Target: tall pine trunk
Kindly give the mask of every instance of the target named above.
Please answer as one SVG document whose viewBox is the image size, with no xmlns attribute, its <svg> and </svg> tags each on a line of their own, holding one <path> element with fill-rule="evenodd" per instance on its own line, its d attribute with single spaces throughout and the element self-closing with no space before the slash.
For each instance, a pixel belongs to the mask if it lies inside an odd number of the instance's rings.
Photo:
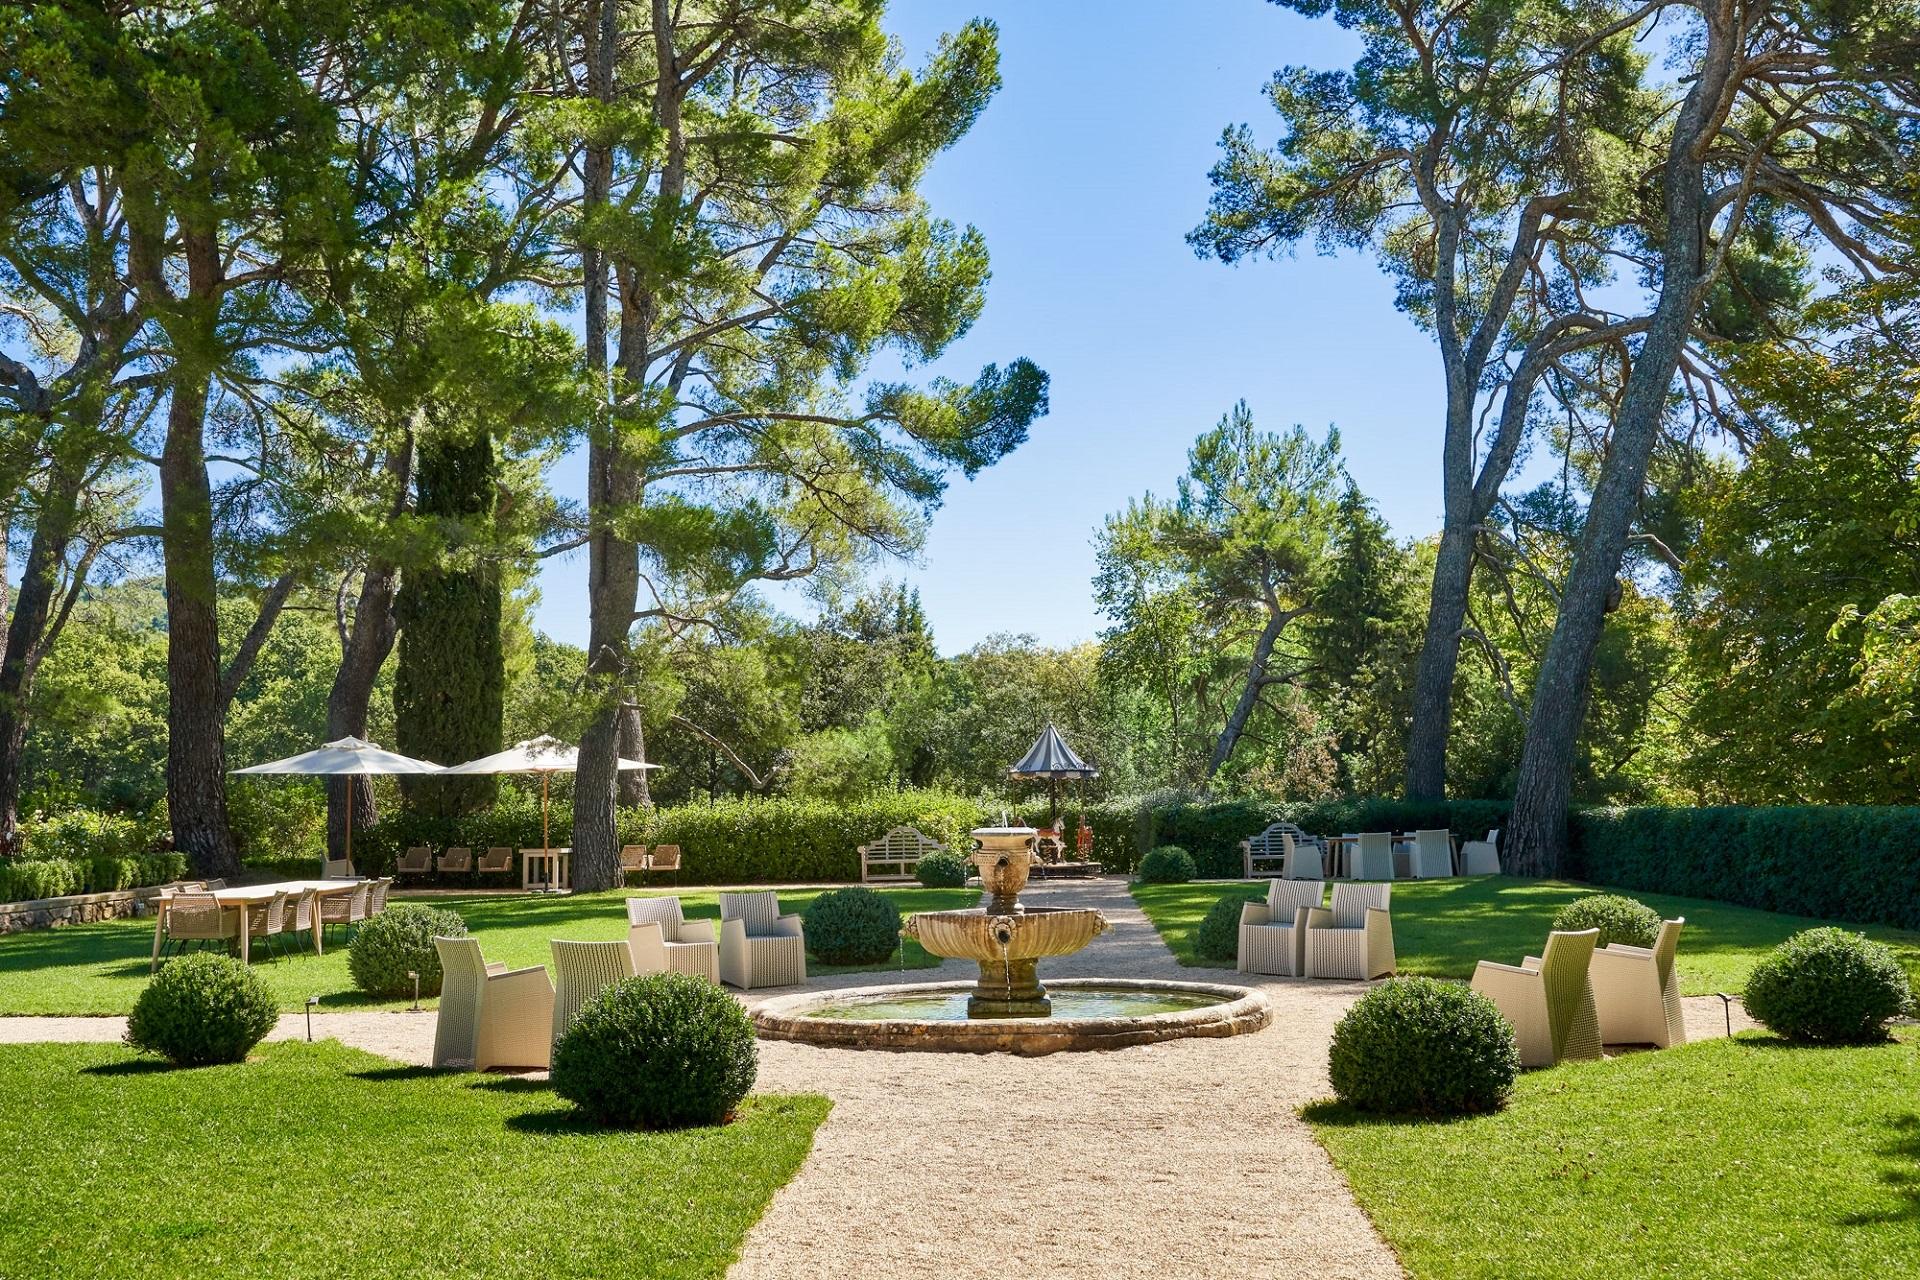
<svg viewBox="0 0 1920 1280">
<path fill-rule="evenodd" d="M 622 704 L 619 722 L 618 752 L 621 757 L 642 762 L 646 761 L 646 745 L 643 721 L 639 707 L 630 700 Z M 647 770 L 632 770 L 619 773 L 618 796 L 619 804 L 624 807 L 653 808 Z"/>
<path fill-rule="evenodd" d="M 1538 671 L 1506 845 L 1511 869 L 1521 875 L 1554 876 L 1564 869 L 1575 747 L 1585 704 L 1593 657 L 1643 490 L 1648 463 L 1667 407 L 1670 388 L 1707 280 L 1707 212 L 1703 157 L 1721 117 L 1723 96 L 1739 53 L 1736 35 L 1714 13 L 1706 13 L 1707 37 L 1700 67 L 1675 122 L 1662 178 L 1665 222 L 1661 259 L 1661 291 L 1641 348 L 1636 354 L 1561 601 L 1555 627 Z"/>
<path fill-rule="evenodd" d="M 55 602 L 63 566 L 71 543 L 84 478 L 82 470 L 56 460 L 47 477 L 17 597 L 0 654 L 0 851 L 12 850 L 17 840 L 18 809 L 22 786 L 29 703 L 38 666 L 53 638 Z M 5 562 L 0 560 L 0 577 L 4 577 Z"/>
<path fill-rule="evenodd" d="M 393 647 L 398 628 L 395 606 L 397 571 L 392 564 L 377 560 L 366 567 L 350 625 L 345 636 L 341 660 L 329 693 L 327 712 L 327 740 L 348 736 L 364 739 L 367 735 L 371 696 L 380 669 Z M 352 830 L 361 831 L 377 821 L 377 809 L 370 778 L 346 776 L 328 780 L 327 856 L 336 859 L 346 856 L 350 805 Z"/>
<path fill-rule="evenodd" d="M 1471 520 L 1449 516 L 1443 530 L 1435 561 L 1428 615 L 1415 676 L 1407 754 L 1405 789 L 1409 800 L 1435 800 L 1445 797 L 1446 748 L 1450 734 L 1452 697 L 1457 669 L 1460 639 L 1466 616 L 1473 563 L 1474 532 Z"/>
<path fill-rule="evenodd" d="M 1269 681 L 1267 673 L 1273 649 L 1281 632 L 1294 615 L 1282 612 L 1270 612 L 1255 645 L 1241 693 L 1216 741 L 1208 762 L 1205 777 L 1208 784 L 1230 758 L 1258 702 L 1260 693 Z"/>
</svg>

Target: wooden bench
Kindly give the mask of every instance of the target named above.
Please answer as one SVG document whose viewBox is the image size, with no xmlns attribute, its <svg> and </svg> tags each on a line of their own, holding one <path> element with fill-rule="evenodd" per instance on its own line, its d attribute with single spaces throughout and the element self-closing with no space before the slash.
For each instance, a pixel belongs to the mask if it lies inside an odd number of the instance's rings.
<svg viewBox="0 0 1920 1280">
<path fill-rule="evenodd" d="M 917 862 L 927 853 L 946 850 L 947 846 L 941 844 L 912 827 L 896 827 L 885 834 L 881 839 L 858 847 L 862 862 L 862 882 L 909 881 L 916 879 Z"/>
</svg>

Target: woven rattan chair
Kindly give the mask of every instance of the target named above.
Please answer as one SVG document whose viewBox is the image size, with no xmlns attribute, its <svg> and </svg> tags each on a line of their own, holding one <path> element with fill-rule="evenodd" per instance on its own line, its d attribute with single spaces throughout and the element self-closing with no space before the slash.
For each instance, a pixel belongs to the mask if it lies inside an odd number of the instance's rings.
<svg viewBox="0 0 1920 1280">
<path fill-rule="evenodd" d="M 1590 975 L 1602 1041 L 1607 1044 L 1650 1044 L 1663 1049 L 1687 1042 L 1675 962 L 1678 939 L 1685 919 L 1664 920 L 1650 949 L 1614 943 L 1593 952 Z"/>
<path fill-rule="evenodd" d="M 444 975 L 431 1064 L 437 1069 L 449 1068 L 485 1070 L 495 1067 L 545 1069 L 550 1065 L 555 991 L 544 964 L 511 971 L 501 964 L 486 964 L 476 938 L 434 938 Z"/>
<path fill-rule="evenodd" d="M 226 882 L 222 877 L 203 881 L 203 888 L 205 892 L 214 893 L 223 890 L 227 887 Z"/>
<path fill-rule="evenodd" d="M 1282 874 L 1285 879 L 1320 882 L 1325 874 L 1323 855 L 1318 845 L 1301 839 L 1290 832 L 1281 832 L 1283 851 Z"/>
<path fill-rule="evenodd" d="M 355 878 L 355 872 L 349 859 L 333 859 L 323 857 L 322 879 L 348 879 Z"/>
<path fill-rule="evenodd" d="M 275 940 L 286 931 L 286 923 L 289 893 L 279 890 L 268 902 L 251 905 L 247 911 L 247 928 L 250 939 L 265 939 L 270 949 L 278 945 Z"/>
<path fill-rule="evenodd" d="M 371 885 L 367 882 L 361 882 L 350 893 L 338 894 L 322 897 L 320 917 L 323 928 L 330 926 L 350 930 L 366 919 Z"/>
<path fill-rule="evenodd" d="M 622 882 L 625 883 L 627 878 L 634 875 L 643 875 L 648 868 L 647 846 L 639 844 L 629 844 L 622 847 L 619 857 L 619 864 Z"/>
<path fill-rule="evenodd" d="M 415 846 L 407 849 L 398 859 L 395 866 L 395 875 L 426 875 L 432 870 L 432 850 L 427 846 Z"/>
<path fill-rule="evenodd" d="M 719 948 L 719 970 L 722 981 L 743 989 L 792 985 L 805 981 L 805 946 L 800 916 L 780 914 L 776 895 L 772 892 L 720 893 L 721 921 Z"/>
<path fill-rule="evenodd" d="M 663 844 L 654 847 L 648 860 L 647 872 L 666 872 L 670 874 L 674 883 L 677 883 L 677 876 L 681 866 L 681 848 L 676 844 Z"/>
<path fill-rule="evenodd" d="M 175 893 L 166 899 L 165 939 L 168 944 L 178 946 L 183 950 L 189 945 L 216 941 L 225 944 L 238 938 L 241 926 L 239 912 L 232 908 L 223 908 L 212 893 Z"/>
<path fill-rule="evenodd" d="M 1370 980 L 1393 972 L 1396 964 L 1389 908 L 1391 885 L 1344 882 L 1334 884 L 1330 906 L 1309 908 L 1304 946 L 1304 968 L 1309 977 Z"/>
<path fill-rule="evenodd" d="M 1589 971 L 1599 931 L 1591 930 L 1551 933 L 1542 957 L 1527 957 L 1521 967 L 1480 961 L 1472 979 L 1473 989 L 1489 997 L 1514 1028 L 1523 1067 L 1548 1067 L 1567 1059 L 1598 1059 L 1601 1055 L 1601 1034 Z"/>
<path fill-rule="evenodd" d="M 316 925 L 318 914 L 315 892 L 308 891 L 290 894 L 287 905 L 284 932 L 290 938 L 296 935 L 307 934 L 311 946 L 311 934 Z"/>
<path fill-rule="evenodd" d="M 509 847 L 489 847 L 480 858 L 478 864 L 478 872 L 483 875 L 504 873 L 511 874 L 512 870 L 513 850 Z"/>
<path fill-rule="evenodd" d="M 435 864 L 437 871 L 442 874 L 466 874 L 472 872 L 473 864 L 471 849 L 465 846 L 453 846 L 445 849 L 438 857 Z"/>
<path fill-rule="evenodd" d="M 366 918 L 370 919 L 382 914 L 387 910 L 389 893 L 394 883 L 393 877 L 383 877 L 370 882 L 366 911 Z"/>
<path fill-rule="evenodd" d="M 1464 842 L 1460 849 L 1462 875 L 1500 874 L 1501 868 L 1497 849 L 1499 829 L 1491 829 L 1485 840 Z"/>
<path fill-rule="evenodd" d="M 1391 834 L 1383 832 L 1361 833 L 1350 855 L 1352 859 L 1351 879 L 1367 881 L 1389 881 L 1393 879 L 1395 868 Z"/>
<path fill-rule="evenodd" d="M 719 983 L 719 946 L 716 941 L 711 920 L 688 920 L 684 918 L 680 900 L 676 897 L 626 898 L 630 946 L 634 953 L 636 972 L 649 972 L 646 963 L 652 948 L 648 930 L 658 930 L 666 967 L 671 971 L 692 974 Z"/>
<path fill-rule="evenodd" d="M 1321 904 L 1324 885 L 1323 881 L 1281 879 L 1271 880 L 1265 904 L 1249 902 L 1243 906 L 1239 928 L 1238 969 L 1243 972 L 1290 976 L 1302 976 L 1307 912 Z"/>
<path fill-rule="evenodd" d="M 590 998 L 609 985 L 636 975 L 633 959 L 627 943 L 622 941 L 572 941 L 552 940 L 550 944 L 554 965 L 556 994 L 551 1023 L 551 1036 L 557 1041 L 574 1015 Z"/>
<path fill-rule="evenodd" d="M 1452 842 L 1450 831 L 1443 829 L 1427 829 L 1414 832 L 1414 845 L 1411 857 L 1412 878 L 1446 878 L 1453 876 Z"/>
</svg>

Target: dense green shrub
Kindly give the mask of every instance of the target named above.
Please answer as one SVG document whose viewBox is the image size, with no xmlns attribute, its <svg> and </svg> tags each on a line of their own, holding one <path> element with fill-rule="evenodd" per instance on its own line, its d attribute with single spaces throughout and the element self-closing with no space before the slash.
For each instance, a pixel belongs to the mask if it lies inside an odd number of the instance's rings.
<svg viewBox="0 0 1920 1280">
<path fill-rule="evenodd" d="M 850 887 L 819 895 L 806 909 L 802 923 L 808 951 L 828 965 L 873 964 L 887 959 L 899 945 L 901 917 L 898 907 L 891 900 L 868 888 Z"/>
<path fill-rule="evenodd" d="M 1519 1071 L 1519 1054 L 1513 1029 L 1490 1000 L 1462 984 L 1414 977 L 1391 979 L 1362 996 L 1336 1026 L 1330 1050 L 1329 1075 L 1339 1100 L 1360 1110 L 1397 1114 L 1447 1115 L 1493 1111 L 1503 1106 Z"/>
<path fill-rule="evenodd" d="M 126 815 L 83 808 L 72 808 L 49 815 L 36 814 L 21 823 L 21 855 L 28 860 L 57 859 L 85 862 L 98 858 L 131 859 L 150 848 L 159 834 L 150 824 Z"/>
<path fill-rule="evenodd" d="M 1138 879 L 1144 883 L 1155 884 L 1184 883 L 1193 879 L 1196 873 L 1195 860 L 1185 849 L 1174 845 L 1162 845 L 1151 850 L 1141 859 L 1138 870 Z"/>
<path fill-rule="evenodd" d="M 1581 931 L 1594 928 L 1601 930 L 1596 946 L 1618 943 L 1645 948 L 1653 945 L 1662 920 L 1656 911 L 1635 899 L 1614 894 L 1597 894 L 1580 898 L 1568 904 L 1555 917 L 1551 928 L 1557 931 Z"/>
<path fill-rule="evenodd" d="M 400 903 L 358 926 L 350 947 L 349 968 L 357 987 L 373 995 L 389 997 L 412 996 L 414 980 L 407 976 L 409 971 L 417 973 L 422 997 L 439 994 L 443 974 L 433 938 L 467 936 L 465 921 L 454 911 Z"/>
<path fill-rule="evenodd" d="M 924 855 L 916 865 L 915 875 L 922 885 L 931 888 L 959 888 L 964 886 L 972 871 L 972 866 L 968 859 L 953 850 L 937 850 Z"/>
<path fill-rule="evenodd" d="M 65 859 L 0 859 L 0 901 L 23 901 L 71 895 L 82 891 L 84 877 L 81 864 Z"/>
<path fill-rule="evenodd" d="M 1863 936 L 1830 926 L 1803 931 L 1778 946 L 1752 969 L 1742 1000 L 1752 1017 L 1787 1039 L 1817 1043 L 1864 1043 L 1884 1039 L 1887 1020 L 1911 1011 L 1913 1002 L 1909 979 L 1890 949 Z"/>
<path fill-rule="evenodd" d="M 170 960 L 142 991 L 129 1019 L 125 1038 L 133 1047 L 162 1055 L 178 1065 L 191 1066 L 240 1061 L 278 1022 L 277 1004 L 265 980 L 238 959 L 209 952 L 199 952 Z"/>
<path fill-rule="evenodd" d="M 622 980 L 603 989 L 583 1005 L 554 1047 L 550 1075 L 555 1091 L 600 1124 L 621 1127 L 670 1128 L 724 1122 L 751 1089 L 758 1071 L 754 1029 L 743 1007 L 716 985 L 692 975 L 668 973 Z"/>
<path fill-rule="evenodd" d="M 1194 936 L 1194 948 L 1197 954 L 1204 958 L 1232 963 L 1238 961 L 1239 927 L 1243 906 L 1249 902 L 1263 902 L 1258 896 L 1230 894 L 1215 903 L 1197 927 Z"/>
<path fill-rule="evenodd" d="M 1705 808 L 1613 808 L 1576 811 L 1571 822 L 1572 862 L 1569 872 L 1596 883 L 1630 889 L 1703 897 L 1796 915 L 1920 928 L 1920 807 L 1817 806 L 1729 807 Z"/>
</svg>

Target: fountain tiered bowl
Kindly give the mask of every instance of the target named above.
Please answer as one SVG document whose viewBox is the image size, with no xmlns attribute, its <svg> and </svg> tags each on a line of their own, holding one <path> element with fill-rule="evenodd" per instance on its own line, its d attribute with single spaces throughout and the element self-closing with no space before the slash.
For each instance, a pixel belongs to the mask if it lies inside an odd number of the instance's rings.
<svg viewBox="0 0 1920 1280">
<path fill-rule="evenodd" d="M 1224 1036 L 1259 1030 L 1271 1021 L 1270 1006 L 1262 992 L 1222 984 L 1104 979 L 1055 980 L 1051 991 L 1039 981 L 1038 962 L 1079 952 L 1111 927 L 1100 911 L 1089 908 L 1028 907 L 1017 900 L 1033 862 L 1035 830 L 1006 826 L 975 830 L 973 860 L 988 900 L 980 909 L 915 913 L 901 930 L 933 955 L 971 960 L 980 967 L 977 981 L 910 984 L 776 997 L 759 1004 L 752 1013 L 761 1036 L 839 1047 L 1011 1052 L 1034 1055 L 1074 1049 L 1111 1048 L 1190 1036 Z"/>
</svg>

